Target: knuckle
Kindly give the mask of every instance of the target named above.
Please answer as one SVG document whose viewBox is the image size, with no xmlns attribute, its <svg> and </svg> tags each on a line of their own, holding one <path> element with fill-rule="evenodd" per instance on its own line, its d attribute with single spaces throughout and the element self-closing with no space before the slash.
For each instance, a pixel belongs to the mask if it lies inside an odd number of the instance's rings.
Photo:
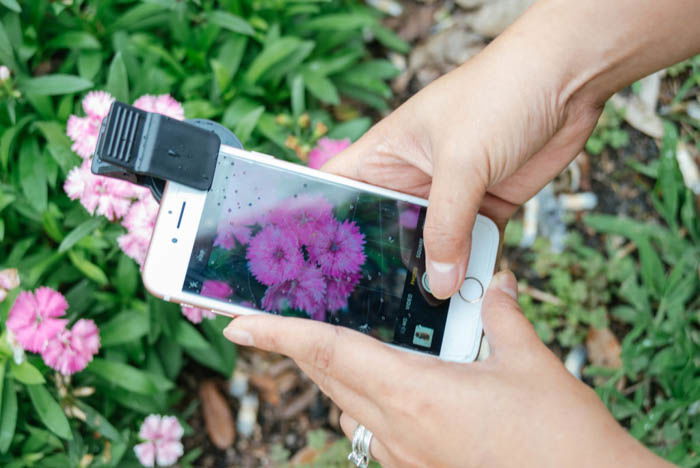
<svg viewBox="0 0 700 468">
<path fill-rule="evenodd" d="M 343 332 L 338 326 L 333 326 L 333 333 L 329 334 L 317 342 L 314 346 L 312 360 L 312 364 L 318 369 L 325 373 L 330 367 L 331 369 L 334 360 L 335 346 L 338 339 L 340 339 Z"/>
</svg>

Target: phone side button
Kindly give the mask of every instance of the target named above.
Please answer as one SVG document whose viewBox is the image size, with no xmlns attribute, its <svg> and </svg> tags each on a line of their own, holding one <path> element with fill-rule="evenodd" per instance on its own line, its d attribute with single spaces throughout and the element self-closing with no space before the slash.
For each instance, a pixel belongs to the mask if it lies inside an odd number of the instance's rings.
<svg viewBox="0 0 700 468">
<path fill-rule="evenodd" d="M 483 298 L 484 292 L 484 288 L 482 283 L 477 278 L 473 277 L 467 277 L 459 290 L 459 294 L 461 298 L 465 301 L 469 303 L 478 303 Z"/>
</svg>

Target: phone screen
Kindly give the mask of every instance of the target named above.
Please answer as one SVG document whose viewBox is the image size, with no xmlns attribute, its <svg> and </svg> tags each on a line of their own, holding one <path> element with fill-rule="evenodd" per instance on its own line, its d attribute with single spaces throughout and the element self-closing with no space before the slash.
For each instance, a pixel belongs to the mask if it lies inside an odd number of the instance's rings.
<svg viewBox="0 0 700 468">
<path fill-rule="evenodd" d="M 184 291 L 247 307 L 281 315 L 305 317 L 352 328 L 392 344 L 439 355 L 442 343 L 449 303 L 432 297 L 425 276 L 422 230 L 426 209 L 421 206 L 231 155 L 219 158 L 212 187 L 207 196 L 183 286 Z"/>
</svg>

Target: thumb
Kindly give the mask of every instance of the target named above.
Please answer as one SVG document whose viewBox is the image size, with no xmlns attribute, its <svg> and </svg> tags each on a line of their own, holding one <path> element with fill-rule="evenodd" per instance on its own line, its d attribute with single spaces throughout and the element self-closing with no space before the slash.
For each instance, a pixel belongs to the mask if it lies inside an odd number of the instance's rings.
<svg viewBox="0 0 700 468">
<path fill-rule="evenodd" d="M 541 342 L 532 325 L 523 314 L 517 301 L 517 282 L 514 274 L 507 269 L 496 274 L 492 279 L 482 304 L 482 318 L 486 337 L 494 354 L 501 352 L 507 353 L 512 349 L 520 349 L 529 348 Z"/>
<path fill-rule="evenodd" d="M 423 233 L 427 259 L 426 266 L 431 291 L 434 296 L 440 298 L 447 298 L 456 293 L 465 278 L 470 250 L 472 230 L 486 187 L 476 175 L 477 171 L 471 170 L 467 161 L 455 159 L 442 159 L 435 162 L 430 191 L 428 208 Z M 470 173 L 472 178 L 468 180 Z"/>
</svg>

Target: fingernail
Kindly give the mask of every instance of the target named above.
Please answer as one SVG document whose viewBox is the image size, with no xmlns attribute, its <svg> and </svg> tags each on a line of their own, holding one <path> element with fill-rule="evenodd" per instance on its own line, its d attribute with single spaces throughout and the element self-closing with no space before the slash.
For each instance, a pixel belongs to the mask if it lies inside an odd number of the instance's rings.
<svg viewBox="0 0 700 468">
<path fill-rule="evenodd" d="M 491 282 L 491 286 L 495 287 L 512 297 L 513 299 L 517 299 L 517 281 L 513 273 L 509 270 L 503 270 L 494 276 Z"/>
<path fill-rule="evenodd" d="M 435 285 L 441 285 L 442 289 L 449 290 L 456 288 L 458 280 L 458 272 L 456 264 L 431 261 L 432 270 L 429 275 L 429 283 L 433 292 L 435 289 Z"/>
<path fill-rule="evenodd" d="M 253 346 L 254 343 L 252 335 L 247 331 L 239 328 L 235 326 L 232 322 L 224 329 L 223 333 L 226 338 L 235 343 L 244 346 Z"/>
</svg>

